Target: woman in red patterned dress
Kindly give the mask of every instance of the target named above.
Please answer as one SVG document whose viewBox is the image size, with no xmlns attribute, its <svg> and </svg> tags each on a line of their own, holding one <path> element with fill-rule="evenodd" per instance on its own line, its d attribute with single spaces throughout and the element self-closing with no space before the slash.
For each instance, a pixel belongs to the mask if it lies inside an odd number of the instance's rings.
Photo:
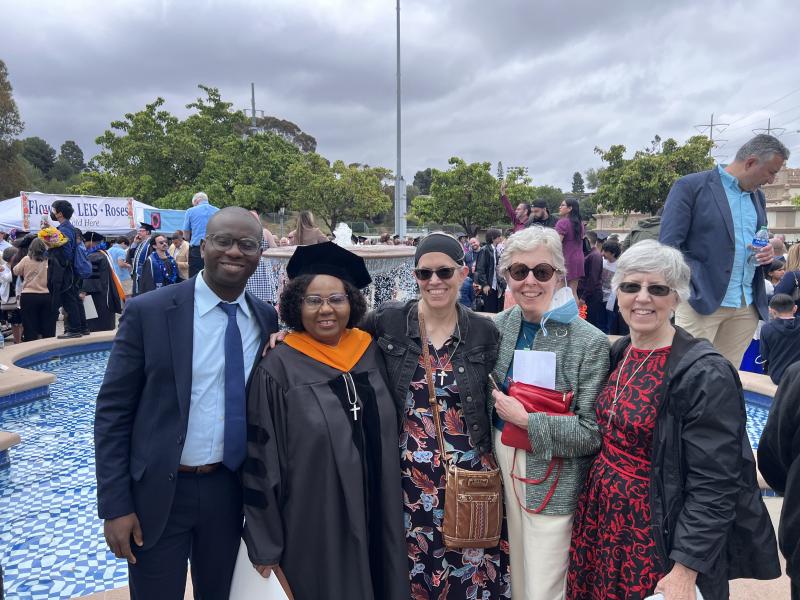
<svg viewBox="0 0 800 600">
<path fill-rule="evenodd" d="M 630 336 L 621 339 L 612 347 L 611 374 L 595 405 L 602 441 L 601 451 L 593 464 L 574 519 L 567 590 L 568 600 L 640 600 L 660 591 L 667 600 L 695 600 L 697 586 L 707 600 L 728 599 L 728 579 L 742 577 L 769 579 L 780 575 L 772 526 L 758 490 L 752 451 L 746 437 L 744 400 L 736 371 L 707 341 L 696 339 L 669 321 L 679 302 L 689 297 L 689 269 L 679 251 L 652 241 L 642 241 L 621 256 L 613 281 L 621 314 L 630 327 Z"/>
</svg>

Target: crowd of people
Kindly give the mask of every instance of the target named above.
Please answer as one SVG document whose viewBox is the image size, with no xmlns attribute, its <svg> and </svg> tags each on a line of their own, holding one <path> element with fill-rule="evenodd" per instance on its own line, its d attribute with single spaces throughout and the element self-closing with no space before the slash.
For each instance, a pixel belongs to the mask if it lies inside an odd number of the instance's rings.
<svg viewBox="0 0 800 600">
<path fill-rule="evenodd" d="M 167 257 L 168 240 L 156 235 L 146 259 L 163 284 L 127 302 L 97 401 L 95 427 L 98 510 L 111 551 L 128 560 L 131 598 L 182 598 L 188 561 L 196 597 L 225 598 L 240 567 L 279 578 L 299 600 L 326 598 L 477 598 L 642 600 L 659 592 L 666 600 L 727 599 L 731 578 L 773 579 L 781 574 L 774 529 L 758 488 L 755 460 L 745 429 L 745 404 L 736 366 L 766 304 L 765 282 L 776 254 L 774 245 L 755 249 L 749 243 L 765 220 L 763 186 L 789 155 L 775 138 L 759 135 L 741 149 L 733 164 L 676 181 L 657 224 L 645 223 L 631 244 L 586 233 L 575 203 L 565 202 L 555 223 L 533 225 L 527 206 L 514 211 L 515 231 L 488 230 L 485 245 L 437 231 L 416 241 L 412 273 L 420 292 L 414 300 L 388 300 L 370 310 L 362 291 L 372 280 L 362 257 L 315 234 L 314 222 L 303 216 L 292 238 L 308 241 L 294 250 L 275 306 L 247 290 L 269 240 L 257 217 L 234 206 L 212 213 L 199 237 L 204 266 L 187 280 Z M 759 447 L 758 463 L 771 485 L 787 494 L 779 540 L 790 577 L 799 577 L 800 515 L 788 497 L 800 493 L 796 482 L 799 366 L 780 362 L 769 326 L 764 326 L 770 369 L 782 370 L 776 404 Z M 779 293 L 772 298 L 775 317 L 788 322 L 796 311 L 792 297 Z M 483 298 L 484 316 L 463 305 L 469 290 Z M 608 330 L 626 330 L 610 346 Z M 241 545 L 248 559 L 236 564 Z"/>
<path fill-rule="evenodd" d="M 234 573 L 242 567 L 281 579 L 298 600 L 326 598 L 394 599 L 461 598 L 540 600 L 642 600 L 660 592 L 665 600 L 726 599 L 732 578 L 772 579 L 781 575 L 774 530 L 758 488 L 755 459 L 747 438 L 745 405 L 737 367 L 758 330 L 761 360 L 779 388 L 756 458 L 769 485 L 786 495 L 778 541 L 792 579 L 792 598 L 800 600 L 800 517 L 797 482 L 800 369 L 797 304 L 800 300 L 800 247 L 775 236 L 764 248 L 751 243 L 767 220 L 761 186 L 771 181 L 790 154 L 776 138 L 759 134 L 742 147 L 731 164 L 681 178 L 673 185 L 661 214 L 643 220 L 625 240 L 585 228 L 577 200 L 564 200 L 556 218 L 542 201 L 512 207 L 502 185 L 499 194 L 513 224 L 511 230 L 487 229 L 484 241 L 437 232 L 412 240 L 416 299 L 379 301 L 370 310 L 363 291 L 372 281 L 362 257 L 329 241 L 306 210 L 286 238 L 275 237 L 256 213 L 235 206 L 217 210 L 202 191 L 194 196 L 182 229 L 167 237 L 144 222 L 131 240 L 73 228 L 71 204 L 56 200 L 50 218 L 59 225 L 20 237 L 2 251 L 0 296 L 23 341 L 54 336 L 59 306 L 65 312 L 65 338 L 119 326 L 96 405 L 95 430 L 98 511 L 111 552 L 128 561 L 131 598 L 183 598 L 188 561 L 196 597 L 227 599 Z M 297 246 L 285 269 L 286 282 L 262 252 L 283 245 Z M 379 244 L 407 243 L 386 233 Z M 236 563 L 242 545 L 248 564 Z"/>
</svg>

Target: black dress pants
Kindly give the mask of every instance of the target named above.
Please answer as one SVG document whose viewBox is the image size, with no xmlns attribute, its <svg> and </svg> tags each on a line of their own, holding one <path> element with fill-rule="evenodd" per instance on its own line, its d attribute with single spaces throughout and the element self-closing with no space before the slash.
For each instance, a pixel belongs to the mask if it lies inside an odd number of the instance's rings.
<svg viewBox="0 0 800 600">
<path fill-rule="evenodd" d="M 32 341 L 41 338 L 50 338 L 55 336 L 56 330 L 57 313 L 52 304 L 51 295 L 47 293 L 29 293 L 23 292 L 20 297 L 21 318 L 23 327 L 23 341 Z"/>
<path fill-rule="evenodd" d="M 492 313 L 500 313 L 503 309 L 503 303 L 502 296 L 498 296 L 498 290 L 491 289 L 484 296 L 483 312 Z"/>
<path fill-rule="evenodd" d="M 587 294 L 584 298 L 587 308 L 587 321 L 594 326 L 602 331 L 607 330 L 607 318 L 605 306 L 602 296 L 602 291 Z"/>
<path fill-rule="evenodd" d="M 164 532 L 154 546 L 141 551 L 131 542 L 137 563 L 128 565 L 131 600 L 180 600 L 184 599 L 187 565 L 190 561 L 194 598 L 205 600 L 228 600 L 232 576 L 241 537 L 243 521 L 241 484 L 237 475 L 221 465 L 217 470 L 209 474 L 177 473 L 176 492 Z"/>
<path fill-rule="evenodd" d="M 60 297 L 61 305 L 66 313 L 65 322 L 65 332 L 84 332 L 87 328 L 84 308 L 82 302 L 79 297 L 80 280 L 73 280 L 71 274 L 67 273 L 66 277 L 70 278 L 70 284 L 65 283 L 66 288 L 61 292 Z"/>
<path fill-rule="evenodd" d="M 201 255 L 200 245 L 196 246 L 190 246 L 188 259 L 189 269 L 188 274 L 190 278 L 193 277 L 204 268 L 204 261 Z"/>
</svg>

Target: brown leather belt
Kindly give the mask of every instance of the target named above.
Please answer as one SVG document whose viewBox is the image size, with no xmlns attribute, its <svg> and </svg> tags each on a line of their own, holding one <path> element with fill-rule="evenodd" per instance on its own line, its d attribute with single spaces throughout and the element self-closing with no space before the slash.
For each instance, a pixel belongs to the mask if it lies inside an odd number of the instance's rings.
<svg viewBox="0 0 800 600">
<path fill-rule="evenodd" d="M 204 474 L 208 474 L 213 472 L 219 468 L 223 464 L 221 462 L 211 464 L 195 466 L 179 465 L 178 472 L 187 473 Z"/>
</svg>

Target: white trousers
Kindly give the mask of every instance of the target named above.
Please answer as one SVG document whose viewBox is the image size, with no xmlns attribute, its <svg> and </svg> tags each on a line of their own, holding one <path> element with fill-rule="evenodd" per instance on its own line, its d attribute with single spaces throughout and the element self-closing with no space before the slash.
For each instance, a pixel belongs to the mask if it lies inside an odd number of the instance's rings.
<svg viewBox="0 0 800 600">
<path fill-rule="evenodd" d="M 512 600 L 564 600 L 573 515 L 556 515 L 530 514 L 521 508 L 513 487 L 515 486 L 520 499 L 524 502 L 525 498 L 524 484 L 510 477 L 515 450 L 518 454 L 515 473 L 525 478 L 525 452 L 502 444 L 500 431 L 495 432 L 495 448 L 503 479 L 506 515 L 509 537 L 512 595 Z"/>
</svg>

